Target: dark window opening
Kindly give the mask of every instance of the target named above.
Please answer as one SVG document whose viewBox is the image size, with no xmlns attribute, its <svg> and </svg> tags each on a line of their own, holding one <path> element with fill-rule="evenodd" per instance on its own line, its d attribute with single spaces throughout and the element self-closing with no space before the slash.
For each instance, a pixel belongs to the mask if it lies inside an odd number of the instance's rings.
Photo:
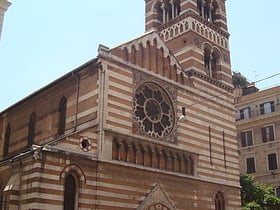
<svg viewBox="0 0 280 210">
<path fill-rule="evenodd" d="M 273 170 L 277 169 L 277 158 L 275 153 L 271 153 L 273 154 L 268 154 L 268 162 L 269 170 Z"/>
<path fill-rule="evenodd" d="M 32 146 L 32 145 L 34 142 L 35 133 L 36 123 L 36 116 L 35 112 L 33 112 L 30 117 L 29 123 L 28 138 L 28 147 Z"/>
<path fill-rule="evenodd" d="M 58 135 L 61 135 L 65 133 L 66 116 L 67 104 L 67 99 L 64 97 L 63 97 L 60 102 L 59 110 L 59 114 L 58 131 Z"/>
<path fill-rule="evenodd" d="M 255 167 L 255 162 L 254 158 L 248 158 L 246 159 L 247 165 L 247 172 L 248 174 L 253 173 L 255 173 L 256 172 Z"/>
<path fill-rule="evenodd" d="M 8 154 L 10 139 L 11 132 L 10 125 L 8 125 L 6 129 L 5 135 L 5 139 L 4 146 L 3 155 L 4 157 L 8 155 Z"/>
<path fill-rule="evenodd" d="M 225 208 L 225 203 L 223 194 L 220 192 L 219 191 L 216 195 L 215 200 L 215 210 L 224 210 Z"/>
<path fill-rule="evenodd" d="M 218 13 L 219 9 L 218 4 L 216 1 L 212 1 L 206 0 L 207 1 L 201 0 L 197 0 L 197 8 L 199 15 L 207 21 L 210 22 L 214 23 L 219 19 L 219 15 Z"/>
<path fill-rule="evenodd" d="M 220 57 L 217 51 L 215 51 L 211 50 L 210 46 L 206 46 L 204 49 L 204 65 L 207 75 L 214 78 L 218 79 L 219 63 Z"/>
<path fill-rule="evenodd" d="M 274 189 L 276 197 L 280 198 L 280 186 L 279 186 L 275 188 Z"/>
<path fill-rule="evenodd" d="M 75 210 L 76 200 L 76 196 L 77 188 L 74 176 L 70 174 L 65 178 L 64 201 L 64 210 Z"/>
<path fill-rule="evenodd" d="M 170 1 L 171 0 L 167 0 L 162 2 L 158 2 L 155 6 L 155 10 L 157 13 L 157 18 L 159 22 L 164 24 L 167 22 L 180 15 L 181 10 L 180 5 L 180 0 L 176 0 Z"/>
</svg>

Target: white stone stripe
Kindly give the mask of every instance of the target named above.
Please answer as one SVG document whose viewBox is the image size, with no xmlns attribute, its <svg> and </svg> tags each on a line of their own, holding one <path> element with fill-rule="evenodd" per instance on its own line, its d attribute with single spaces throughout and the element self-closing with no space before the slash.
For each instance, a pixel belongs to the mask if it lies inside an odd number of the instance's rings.
<svg viewBox="0 0 280 210">
<path fill-rule="evenodd" d="M 117 106 L 121 107 L 129 111 L 131 110 L 131 106 L 129 105 L 123 104 L 125 103 L 120 103 L 114 100 L 109 99 L 108 102 L 108 104 L 110 103 Z M 132 106 L 132 101 L 131 100 L 129 101 L 131 104 Z M 109 106 L 111 105 L 107 105 Z"/>
<path fill-rule="evenodd" d="M 115 87 L 119 89 L 123 90 L 129 93 L 131 92 L 131 87 L 129 86 L 125 86 L 112 81 L 110 81 L 110 83 L 109 87 L 110 85 L 109 90 L 111 86 L 112 87 Z"/>
<path fill-rule="evenodd" d="M 115 114 L 122 115 L 120 116 L 126 117 L 131 119 L 131 111 L 130 110 L 128 111 L 123 111 L 115 108 L 109 107 L 108 108 L 108 113 L 110 113 L 110 112 Z M 110 117 L 109 115 L 108 118 Z M 127 121 L 126 122 L 127 124 Z"/>
<path fill-rule="evenodd" d="M 112 95 L 120 98 L 123 100 L 132 101 L 132 99 L 131 95 L 126 95 L 111 89 L 109 89 L 108 94 L 108 95 Z"/>
<path fill-rule="evenodd" d="M 122 80 L 131 84 L 132 84 L 133 80 L 131 75 L 132 75 L 130 72 L 130 77 L 126 76 L 125 76 L 122 74 L 116 72 L 112 70 L 111 70 L 109 74 L 109 76 L 114 78 L 119 79 L 121 78 Z M 119 67 L 115 67 L 119 69 L 121 68 Z M 124 71 L 123 69 L 120 70 Z"/>
<path fill-rule="evenodd" d="M 91 114 L 97 112 L 97 106 L 95 106 L 95 107 L 87 109 L 86 111 L 78 113 L 77 119 L 79 119 L 86 116 Z M 72 117 L 68 117 L 66 120 L 66 123 L 69 123 L 75 120 L 75 116 L 70 116 Z"/>
</svg>

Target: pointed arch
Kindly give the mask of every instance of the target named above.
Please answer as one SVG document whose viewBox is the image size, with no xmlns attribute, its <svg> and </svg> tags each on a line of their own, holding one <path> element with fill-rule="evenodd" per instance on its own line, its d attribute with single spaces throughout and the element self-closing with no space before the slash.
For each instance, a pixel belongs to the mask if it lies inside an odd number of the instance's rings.
<svg viewBox="0 0 280 210">
<path fill-rule="evenodd" d="M 155 1 L 154 5 L 153 6 L 153 10 L 156 14 L 157 20 L 161 25 L 163 22 L 163 10 L 161 6 L 161 2 L 159 1 Z"/>
<path fill-rule="evenodd" d="M 36 114 L 34 111 L 30 116 L 29 122 L 28 137 L 28 142 L 27 146 L 29 147 L 33 145 L 32 144 L 34 143 L 35 134 L 36 126 Z"/>
<path fill-rule="evenodd" d="M 10 124 L 8 124 L 6 128 L 5 134 L 5 138 L 3 151 L 3 155 L 5 158 L 8 154 L 9 148 L 10 139 L 11 131 Z"/>
<path fill-rule="evenodd" d="M 217 20 L 220 20 L 220 7 L 219 3 L 215 0 L 214 1 L 210 0 L 197 0 L 197 11 L 200 16 L 209 22 L 211 22 L 215 24 L 217 23 Z"/>
<path fill-rule="evenodd" d="M 225 201 L 224 194 L 220 191 L 216 193 L 215 198 L 215 210 L 225 210 Z"/>
<path fill-rule="evenodd" d="M 73 210 L 77 209 L 78 205 L 78 195 L 79 183 L 74 173 L 69 173 L 66 177 L 64 183 L 64 210 Z"/>
<path fill-rule="evenodd" d="M 65 132 L 66 119 L 67 103 L 67 98 L 64 96 L 63 96 L 60 101 L 59 108 L 58 112 L 59 110 L 58 126 L 58 135 L 63 135 Z"/>
<path fill-rule="evenodd" d="M 213 50 L 211 63 L 212 77 L 217 79 L 218 77 L 218 71 L 220 70 L 219 67 L 220 60 L 220 56 L 218 52 L 219 51 Z"/>
<path fill-rule="evenodd" d="M 60 174 L 60 180 L 64 181 L 66 176 L 71 172 L 75 173 L 77 175 L 77 179 L 78 179 L 80 183 L 84 183 L 86 182 L 86 178 L 84 173 L 82 169 L 77 165 L 73 164 L 69 165 L 67 165 L 62 171 Z"/>
<path fill-rule="evenodd" d="M 132 45 L 131 50 L 131 57 L 130 61 L 132 64 L 136 64 L 136 49 L 135 45 Z"/>
</svg>

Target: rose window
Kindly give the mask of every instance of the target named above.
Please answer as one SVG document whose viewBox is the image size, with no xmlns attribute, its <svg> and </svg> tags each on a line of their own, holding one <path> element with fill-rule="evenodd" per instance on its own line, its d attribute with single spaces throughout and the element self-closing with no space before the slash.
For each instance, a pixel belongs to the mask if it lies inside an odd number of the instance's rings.
<svg viewBox="0 0 280 210">
<path fill-rule="evenodd" d="M 174 122 L 174 112 L 171 100 L 167 94 L 162 88 L 157 85 L 153 83 L 145 83 L 136 89 L 134 103 L 134 113 L 136 120 L 140 125 L 140 129 L 145 132 L 149 136 L 155 138 L 162 138 L 169 135 L 173 128 Z"/>
</svg>

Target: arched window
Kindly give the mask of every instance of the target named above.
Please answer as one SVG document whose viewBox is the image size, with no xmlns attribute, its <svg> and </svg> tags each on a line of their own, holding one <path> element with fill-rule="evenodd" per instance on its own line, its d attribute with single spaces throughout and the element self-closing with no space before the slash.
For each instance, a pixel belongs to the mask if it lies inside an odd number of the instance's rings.
<svg viewBox="0 0 280 210">
<path fill-rule="evenodd" d="M 204 66 L 206 70 L 208 75 L 211 76 L 212 76 L 211 73 L 211 49 L 209 47 L 205 47 L 204 52 Z"/>
<path fill-rule="evenodd" d="M 176 17 L 180 15 L 181 10 L 180 5 L 180 0 L 164 0 L 162 1 L 158 1 L 155 5 L 155 7 L 154 7 L 157 14 L 157 18 L 159 22 L 164 24 L 165 23 Z"/>
<path fill-rule="evenodd" d="M 66 97 L 63 96 L 60 102 L 59 108 L 59 112 L 58 129 L 58 135 L 60 135 L 64 134 L 65 130 L 66 118 L 67 102 L 67 101 Z"/>
<path fill-rule="evenodd" d="M 217 51 L 213 51 L 212 55 L 211 58 L 212 56 L 211 65 L 212 77 L 215 78 L 217 78 L 218 75 L 217 74 L 218 70 L 219 72 L 218 66 L 220 58 L 218 53 Z"/>
<path fill-rule="evenodd" d="M 78 206 L 77 201 L 78 194 L 77 192 L 78 186 L 75 178 L 72 174 L 68 174 L 65 179 L 64 188 L 64 210 L 73 210 L 77 209 L 76 206 Z"/>
<path fill-rule="evenodd" d="M 207 75 L 214 78 L 218 79 L 218 72 L 220 71 L 219 67 L 220 61 L 220 56 L 217 50 L 214 49 L 214 51 L 208 44 L 204 49 L 204 65 L 206 72 Z"/>
<path fill-rule="evenodd" d="M 209 22 L 213 22 L 214 23 L 218 18 L 219 17 L 218 14 L 219 7 L 217 2 L 216 1 L 206 0 L 197 0 L 197 8 L 199 15 Z"/>
<path fill-rule="evenodd" d="M 218 192 L 215 197 L 215 210 L 225 210 L 225 204 L 224 197 L 222 192 Z"/>
<path fill-rule="evenodd" d="M 4 157 L 8 155 L 9 146 L 10 138 L 11 128 L 10 130 L 10 126 L 8 123 L 7 129 L 6 127 L 5 138 L 4 146 L 3 155 Z"/>
<path fill-rule="evenodd" d="M 34 142 L 35 133 L 36 123 L 36 116 L 35 112 L 33 112 L 30 117 L 29 122 L 28 138 L 28 147 L 32 146 L 32 145 Z"/>
</svg>

